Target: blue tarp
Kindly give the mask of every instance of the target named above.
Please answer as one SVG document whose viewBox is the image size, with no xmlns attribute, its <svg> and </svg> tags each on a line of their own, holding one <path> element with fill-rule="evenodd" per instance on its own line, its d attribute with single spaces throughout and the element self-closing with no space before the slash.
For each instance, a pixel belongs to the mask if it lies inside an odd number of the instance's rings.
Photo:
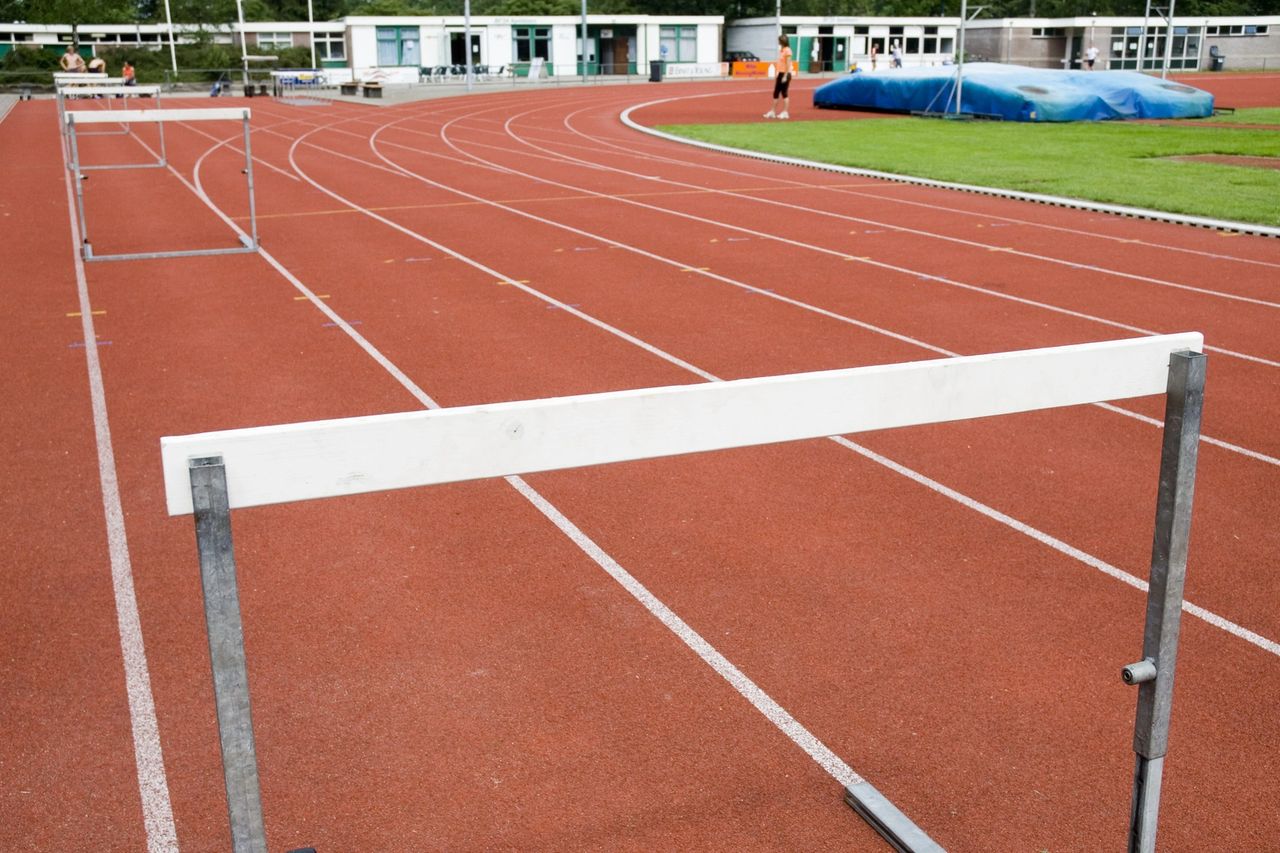
<svg viewBox="0 0 1280 853">
<path fill-rule="evenodd" d="M 1019 121 L 1083 121 L 1117 119 L 1155 119 L 1208 117 L 1213 113 L 1213 97 L 1210 93 L 1174 82 L 1127 71 L 1064 71 L 991 63 L 971 63 L 964 66 L 962 112 Z M 821 108 L 856 108 L 908 112 L 954 112 L 956 66 L 887 69 L 876 73 L 857 72 L 823 85 L 814 92 L 814 105 Z"/>
</svg>

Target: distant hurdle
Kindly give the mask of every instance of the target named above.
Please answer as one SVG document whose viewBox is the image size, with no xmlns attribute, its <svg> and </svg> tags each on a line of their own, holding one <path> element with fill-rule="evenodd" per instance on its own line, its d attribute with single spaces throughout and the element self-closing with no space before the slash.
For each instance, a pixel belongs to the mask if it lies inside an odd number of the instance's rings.
<svg viewBox="0 0 1280 853">
<path fill-rule="evenodd" d="M 250 133 L 250 110 L 246 108 L 225 108 L 221 109 L 69 110 L 62 117 L 66 125 L 71 169 L 74 173 L 77 209 L 84 260 L 129 260 L 248 253 L 258 251 L 258 239 Z M 244 164 L 243 172 L 246 176 L 250 219 L 250 235 L 239 238 L 239 246 L 224 248 L 190 249 L 140 253 L 109 254 L 95 253 L 90 240 L 84 206 L 84 173 L 93 169 L 160 168 L 167 166 L 164 136 L 165 122 L 203 122 L 207 121 L 241 121 L 243 128 Z M 151 162 L 98 165 L 86 165 L 81 162 L 78 143 L 81 127 L 109 123 L 129 125 L 141 123 L 156 123 L 159 134 L 159 150 L 156 160 Z"/>
<path fill-rule="evenodd" d="M 69 111 L 67 105 L 68 95 L 80 98 L 94 98 L 96 103 L 99 96 L 103 97 L 106 111 L 114 111 L 113 103 L 117 99 L 126 99 L 125 104 L 132 98 L 143 98 L 154 99 L 154 108 L 160 108 L 161 87 L 157 85 L 133 85 L 111 84 L 107 85 L 57 86 L 56 98 L 60 127 L 64 136 L 68 133 L 65 115 Z M 130 131 L 128 123 L 122 123 L 122 129 L 110 131 L 101 131 L 96 134 L 83 130 L 81 135 L 99 135 L 126 134 Z M 105 168 L 100 166 L 87 168 Z"/>
<path fill-rule="evenodd" d="M 161 438 L 161 456 L 169 515 L 194 514 L 233 846 L 236 853 L 266 853 L 230 520 L 230 509 L 549 471 L 1008 414 L 1164 394 L 1166 405 L 1151 573 L 1141 662 L 1122 668 L 1123 680 L 1139 685 L 1134 742 L 1136 756 L 1128 849 L 1148 853 L 1154 850 L 1163 759 L 1166 752 L 1203 398 L 1205 363 L 1202 334 L 1184 333 L 1098 343 L 780 376 L 262 427 Z M 844 800 L 898 851 L 936 851 L 938 845 L 868 782 L 862 779 L 844 789 Z"/>
</svg>

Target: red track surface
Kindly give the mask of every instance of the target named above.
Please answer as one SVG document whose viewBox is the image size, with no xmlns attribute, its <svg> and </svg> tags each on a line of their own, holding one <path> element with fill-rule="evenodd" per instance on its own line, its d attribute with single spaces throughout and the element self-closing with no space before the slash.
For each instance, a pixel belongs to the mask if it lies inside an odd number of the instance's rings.
<svg viewBox="0 0 1280 853">
<path fill-rule="evenodd" d="M 0 608 L 7 652 L 0 667 L 0 850 L 137 850 L 172 829 L 184 850 L 226 849 L 228 838 L 192 523 L 165 516 L 157 448 L 160 435 L 414 409 L 429 398 L 445 406 L 919 359 L 1186 330 L 1205 331 L 1210 369 L 1203 445 L 1186 599 L 1252 635 L 1185 617 L 1160 833 L 1163 850 L 1268 849 L 1280 836 L 1273 786 L 1280 771 L 1280 593 L 1271 574 L 1280 552 L 1279 242 L 770 165 L 667 144 L 624 129 L 618 111 L 645 99 L 676 99 L 637 114 L 652 123 L 750 116 L 768 101 L 760 82 L 516 92 L 382 109 L 252 102 L 262 256 L 88 264 L 85 273 L 111 439 L 96 442 L 70 222 L 52 104 L 21 103 L 0 126 L 6 309 L 0 320 L 6 453 Z M 1160 430 L 1114 409 L 1089 407 L 821 441 L 530 477 L 527 483 L 816 736 L 949 850 L 1117 850 L 1127 825 L 1134 693 L 1117 675 L 1139 653 L 1145 595 L 1097 567 L 1146 577 Z M 511 486 L 489 482 L 243 511 L 234 520 L 268 836 L 272 850 L 313 843 L 323 851 L 543 849 L 884 849 L 840 799 L 840 786 Z M 96 252 L 233 244 L 231 231 L 178 175 L 243 225 L 247 211 L 234 126 L 184 125 L 167 139 L 175 171 L 95 172 L 86 189 Z M 164 773 L 140 796 L 133 732 L 147 714 L 127 701 L 117 601 L 129 602 L 135 589 Z M 99 446 L 113 450 L 123 521 L 104 522 Z M 126 136 L 86 140 L 86 161 L 143 155 Z M 404 375 L 400 381 L 316 306 L 323 302 Z M 1159 418 L 1158 399 L 1116 407 Z"/>
</svg>

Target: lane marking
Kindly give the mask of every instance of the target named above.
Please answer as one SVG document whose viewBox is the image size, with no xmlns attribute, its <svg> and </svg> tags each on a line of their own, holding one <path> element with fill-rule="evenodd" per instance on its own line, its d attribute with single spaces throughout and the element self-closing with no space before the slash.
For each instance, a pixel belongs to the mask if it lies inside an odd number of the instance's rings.
<svg viewBox="0 0 1280 853">
<path fill-rule="evenodd" d="M 66 151 L 62 148 L 64 181 L 71 238 L 71 248 L 80 307 L 83 342 L 90 389 L 92 414 L 117 624 L 123 663 L 137 778 L 149 853 L 177 853 L 178 845 L 136 597 L 109 423 L 85 269 L 80 252 L 81 242 L 71 176 L 66 161 Z"/>
<path fill-rule="evenodd" d="M 75 312 L 69 312 L 65 314 L 65 317 L 70 318 L 79 318 L 83 316 L 82 312 L 79 311 Z M 101 316 L 106 314 L 106 309 L 97 309 L 90 312 L 92 316 Z"/>
<path fill-rule="evenodd" d="M 1134 325 L 1111 320 L 1077 311 L 963 282 L 944 276 L 927 273 L 881 261 L 866 261 L 872 266 L 904 274 L 914 275 L 925 280 L 993 297 L 1143 335 L 1155 335 L 1159 332 Z M 846 257 L 845 253 L 813 244 L 676 210 L 601 193 L 594 193 L 603 199 L 613 198 L 618 202 L 709 225 L 741 232 L 821 254 Z M 579 187 L 546 178 L 525 174 L 483 159 L 476 155 L 465 152 L 449 141 L 444 134 L 448 124 L 441 128 L 442 140 L 459 153 L 502 173 L 519 175 L 532 181 L 581 192 L 590 192 Z M 585 236 L 611 244 L 624 245 L 618 241 L 531 214 L 498 202 L 488 201 L 493 206 Z M 1205 351 L 1279 368 L 1280 361 L 1270 359 L 1216 346 L 1206 345 Z M 402 172 L 430 185 L 450 191 L 467 198 L 485 201 L 479 197 L 426 178 L 406 168 Z M 389 141 L 389 145 L 422 154 L 431 153 Z M 627 246 L 632 251 L 651 258 L 661 257 L 633 246 Z M 916 232 L 912 229 L 901 227 L 899 231 L 927 236 L 939 236 L 926 232 Z M 375 149 L 375 154 L 391 166 L 395 164 Z M 791 205 L 784 205 L 806 212 L 815 213 L 812 209 Z M 512 138 L 532 147 L 536 147 L 511 134 Z M 357 162 L 365 162 L 347 155 L 337 154 Z M 955 242 L 967 242 L 960 238 L 943 238 Z M 576 158 L 564 156 L 565 162 L 576 162 Z M 733 283 L 723 277 L 711 276 L 718 280 Z M 620 169 L 613 169 L 621 174 L 632 174 Z M 514 116 L 506 120 L 507 127 L 514 120 Z M 781 204 L 759 199 L 754 199 L 763 203 Z M 365 164 L 373 168 L 384 168 L 374 164 Z M 1240 301 L 1256 301 L 1239 296 Z M 1134 277 L 1128 274 L 1116 273 L 1121 276 Z M 1078 264 L 1069 265 L 1085 268 Z M 839 217 L 851 219 L 855 217 Z"/>
</svg>

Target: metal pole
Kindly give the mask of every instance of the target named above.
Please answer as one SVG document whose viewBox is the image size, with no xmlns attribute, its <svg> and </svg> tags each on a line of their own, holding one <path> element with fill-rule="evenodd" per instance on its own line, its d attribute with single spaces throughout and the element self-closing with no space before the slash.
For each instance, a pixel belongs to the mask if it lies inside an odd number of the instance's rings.
<svg viewBox="0 0 1280 853">
<path fill-rule="evenodd" d="M 252 244 L 250 248 L 258 249 L 258 239 L 252 159 L 250 145 L 250 121 L 247 112 L 243 121 L 244 146 L 246 163 L 245 172 L 247 179 L 248 199 L 249 203 Z"/>
<path fill-rule="evenodd" d="M 191 459 L 189 465 L 206 621 L 213 674 L 218 725 L 232 838 L 232 850 L 236 853 L 267 853 L 252 724 L 242 624 L 238 597 L 225 471 L 221 457 Z"/>
<path fill-rule="evenodd" d="M 1161 78 L 1166 79 L 1170 62 L 1174 32 L 1174 13 L 1176 4 L 1176 0 L 1170 0 L 1170 4 L 1168 10 L 1168 16 L 1166 22 L 1166 37 L 1165 50 L 1162 63 L 1162 69 Z"/>
<path fill-rule="evenodd" d="M 965 25 L 967 14 L 967 0 L 961 0 L 960 23 L 958 38 L 958 54 L 956 80 L 956 115 L 960 115 L 963 83 L 963 69 L 965 52 L 964 48 L 965 42 Z"/>
<path fill-rule="evenodd" d="M 1206 365 L 1203 353 L 1179 352 L 1171 354 L 1150 577 L 1143 642 L 1143 659 L 1122 669 L 1122 679 L 1139 687 L 1134 733 L 1135 765 L 1128 850 L 1132 853 L 1154 853 L 1163 763 L 1167 747 L 1193 499 Z"/>
<path fill-rule="evenodd" d="M 82 242 L 82 255 L 87 259 L 91 254 L 91 246 L 87 233 L 87 220 L 85 214 L 83 198 L 83 176 L 78 155 L 78 144 L 74 116 L 72 116 L 69 123 L 68 132 L 68 143 L 70 150 L 76 192 L 77 210 L 79 216 L 80 234 Z"/>
<path fill-rule="evenodd" d="M 311 69 L 317 69 L 316 56 L 314 23 L 313 4 L 312 0 L 308 0 L 307 4 L 310 35 L 310 43 Z"/>
<path fill-rule="evenodd" d="M 581 31 L 582 53 L 582 74 L 583 82 L 586 83 L 588 78 L 587 68 L 588 58 L 588 34 L 587 11 L 587 4 L 586 0 L 582 0 L 581 5 Z"/>
<path fill-rule="evenodd" d="M 165 0 L 165 9 L 169 40 L 169 45 L 171 56 L 172 68 L 176 78 L 178 69 L 176 58 L 176 52 L 174 34 L 169 0 Z"/>
<path fill-rule="evenodd" d="M 247 87 L 249 83 L 247 49 L 247 42 L 243 12 L 243 5 L 242 0 L 236 0 L 239 24 L 241 46 L 243 74 L 243 85 Z"/>
<path fill-rule="evenodd" d="M 464 7 L 464 38 L 465 44 L 464 48 L 465 58 L 465 76 L 466 90 L 471 93 L 473 86 L 473 72 L 471 48 L 471 28 L 470 24 L 471 16 L 471 11 L 470 0 L 465 0 Z"/>
<path fill-rule="evenodd" d="M 1141 74 L 1145 61 L 1145 57 L 1147 37 L 1151 4 L 1151 0 L 1146 0 L 1142 29 L 1139 42 L 1138 58 L 1136 70 Z"/>
</svg>

